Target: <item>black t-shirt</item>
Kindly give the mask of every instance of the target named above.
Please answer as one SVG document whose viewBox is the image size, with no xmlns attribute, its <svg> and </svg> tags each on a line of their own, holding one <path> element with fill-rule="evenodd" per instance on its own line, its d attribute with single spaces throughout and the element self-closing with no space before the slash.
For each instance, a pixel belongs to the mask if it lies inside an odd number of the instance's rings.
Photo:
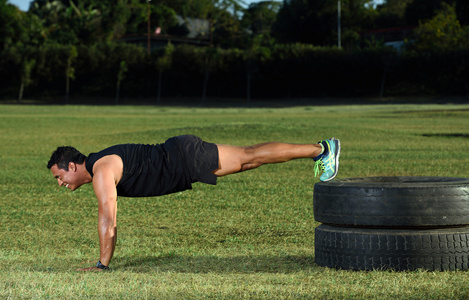
<svg viewBox="0 0 469 300">
<path fill-rule="evenodd" d="M 96 161 L 105 156 L 112 155 L 117 155 L 123 160 L 123 176 L 116 188 L 118 196 L 131 197 L 143 197 L 158 196 L 172 193 L 192 188 L 190 177 L 185 170 L 187 169 L 186 162 L 183 158 L 177 142 L 171 139 L 163 144 L 148 145 L 140 144 L 124 144 L 112 146 L 97 153 L 92 153 L 87 157 L 85 165 L 88 172 L 93 176 L 93 167 Z"/>
</svg>

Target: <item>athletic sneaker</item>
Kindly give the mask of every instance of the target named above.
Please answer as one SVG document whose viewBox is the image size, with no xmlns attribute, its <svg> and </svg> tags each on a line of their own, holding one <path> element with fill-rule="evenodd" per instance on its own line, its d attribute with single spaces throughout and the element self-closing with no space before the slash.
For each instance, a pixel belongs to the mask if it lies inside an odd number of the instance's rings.
<svg viewBox="0 0 469 300">
<path fill-rule="evenodd" d="M 323 174 L 319 177 L 321 181 L 329 181 L 336 177 L 338 170 L 339 166 L 340 146 L 340 140 L 334 138 L 329 139 L 318 142 L 324 146 L 324 152 L 320 155 L 313 159 L 316 161 L 314 168 L 315 176 L 317 176 L 322 170 Z"/>
</svg>

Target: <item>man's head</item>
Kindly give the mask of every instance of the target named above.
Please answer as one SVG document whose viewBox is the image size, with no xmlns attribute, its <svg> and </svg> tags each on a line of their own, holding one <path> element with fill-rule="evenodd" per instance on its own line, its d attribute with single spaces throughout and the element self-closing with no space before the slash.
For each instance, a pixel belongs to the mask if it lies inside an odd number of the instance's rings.
<svg viewBox="0 0 469 300">
<path fill-rule="evenodd" d="M 69 170 L 69 163 L 72 162 L 76 164 L 81 164 L 86 160 L 86 156 L 81 153 L 73 147 L 69 146 L 63 146 L 58 148 L 53 152 L 46 168 L 50 169 L 53 165 L 57 164 L 58 168 L 67 171 Z"/>
<path fill-rule="evenodd" d="M 64 186 L 72 190 L 74 190 L 78 188 L 86 182 L 82 173 L 87 171 L 82 165 L 85 162 L 86 156 L 82 154 L 76 149 L 68 146 L 58 147 L 52 154 L 47 166 L 51 171 L 58 182 L 59 186 Z"/>
</svg>

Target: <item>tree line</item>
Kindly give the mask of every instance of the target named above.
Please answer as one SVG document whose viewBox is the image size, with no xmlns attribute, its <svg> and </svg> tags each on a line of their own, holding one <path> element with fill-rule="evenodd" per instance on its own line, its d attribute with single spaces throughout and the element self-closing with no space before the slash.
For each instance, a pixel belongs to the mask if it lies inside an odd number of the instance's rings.
<svg viewBox="0 0 469 300">
<path fill-rule="evenodd" d="M 18 97 L 20 103 L 24 97 L 56 97 L 63 94 L 67 104 L 70 96 L 93 96 L 114 97 L 117 104 L 120 98 L 155 98 L 158 104 L 163 97 L 199 97 L 203 103 L 208 97 L 239 98 L 301 98 L 331 96 L 370 96 L 438 94 L 469 94 L 469 86 L 464 78 L 469 78 L 469 0 L 386 0 L 383 5 L 374 6 L 371 0 L 342 0 L 340 8 L 341 28 L 338 27 L 338 0 L 305 0 L 263 1 L 246 6 L 240 0 L 155 0 L 151 1 L 125 0 L 112 1 L 106 0 L 34 0 L 27 12 L 22 12 L 5 0 L 0 1 L 0 98 Z M 201 32 L 198 38 L 208 41 L 209 45 L 204 47 L 167 45 L 148 53 L 145 48 L 119 42 L 127 34 L 146 34 L 150 23 L 152 32 L 157 26 L 165 36 L 185 36 L 188 32 L 186 25 L 179 23 L 177 17 L 207 20 L 209 27 L 207 32 Z M 400 52 L 385 46 L 383 40 L 365 32 L 388 27 L 411 28 L 412 34 L 406 37 L 404 46 Z M 341 48 L 336 47 L 340 32 Z"/>
</svg>

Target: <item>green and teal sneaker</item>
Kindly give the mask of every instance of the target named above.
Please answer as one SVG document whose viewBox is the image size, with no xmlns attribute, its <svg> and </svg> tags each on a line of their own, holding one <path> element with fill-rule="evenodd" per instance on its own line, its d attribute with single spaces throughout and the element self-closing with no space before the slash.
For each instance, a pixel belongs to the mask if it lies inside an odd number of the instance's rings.
<svg viewBox="0 0 469 300">
<path fill-rule="evenodd" d="M 313 159 L 316 161 L 314 168 L 314 172 L 316 177 L 321 172 L 323 172 L 321 176 L 320 175 L 320 180 L 324 182 L 329 181 L 335 178 L 338 172 L 339 165 L 340 147 L 340 140 L 334 138 L 329 139 L 318 142 L 324 146 L 324 152 L 320 155 Z"/>
</svg>

